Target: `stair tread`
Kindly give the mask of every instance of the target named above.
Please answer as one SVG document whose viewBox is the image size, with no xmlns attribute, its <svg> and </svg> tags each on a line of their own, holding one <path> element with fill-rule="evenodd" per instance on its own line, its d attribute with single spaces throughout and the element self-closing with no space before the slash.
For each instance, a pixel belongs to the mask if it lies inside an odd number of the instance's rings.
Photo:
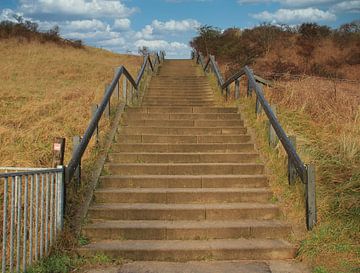
<svg viewBox="0 0 360 273">
<path fill-rule="evenodd" d="M 157 203 L 110 203 L 94 204 L 90 209 L 94 210 L 101 209 L 101 210 L 106 209 L 134 209 L 138 210 L 157 209 L 162 210 L 167 209 L 165 210 L 186 209 L 250 209 L 255 208 L 253 209 L 264 208 L 278 208 L 278 206 L 274 204 L 268 203 L 261 203 L 248 202 L 244 203 L 212 203 L 190 204 L 179 204 L 173 203 L 169 204 Z"/>
<path fill-rule="evenodd" d="M 97 189 L 96 192 L 101 193 L 113 193 L 120 192 L 124 193 L 128 192 L 137 193 L 195 193 L 203 193 L 208 192 L 215 193 L 219 192 L 220 193 L 236 192 L 241 193 L 267 193 L 271 192 L 269 188 L 118 188 L 108 187 L 106 188 Z"/>
<path fill-rule="evenodd" d="M 115 174 L 113 175 L 104 175 L 100 177 L 103 178 L 147 178 L 152 177 L 150 178 L 160 179 L 164 178 L 168 179 L 187 178 L 187 179 L 202 178 L 206 179 L 209 178 L 223 179 L 230 178 L 263 178 L 267 176 L 264 174 L 222 174 L 218 175 L 214 174 L 207 175 L 201 174 L 203 175 L 180 175 L 182 174 L 168 175 L 147 174 L 127 175 Z"/>
<path fill-rule="evenodd" d="M 93 248 L 101 250 L 101 249 L 130 250 L 160 250 L 162 249 L 171 251 L 179 249 L 186 250 L 191 250 L 195 249 L 199 250 L 216 249 L 218 250 L 223 249 L 264 249 L 272 249 L 274 248 L 291 249 L 295 248 L 291 244 L 284 240 L 278 239 L 250 239 L 240 238 L 238 239 L 221 239 L 199 240 L 105 240 L 91 243 L 83 247 L 89 249 Z"/>
<path fill-rule="evenodd" d="M 290 225 L 280 220 L 273 219 L 269 220 L 243 219 L 245 220 L 204 220 L 200 221 L 172 220 L 112 220 L 100 221 L 95 223 L 87 224 L 84 228 L 96 228 L 100 229 L 115 228 L 134 228 L 138 229 L 147 228 L 160 228 L 177 229 L 184 228 L 182 229 L 201 228 L 220 228 L 243 227 L 290 227 Z"/>
</svg>

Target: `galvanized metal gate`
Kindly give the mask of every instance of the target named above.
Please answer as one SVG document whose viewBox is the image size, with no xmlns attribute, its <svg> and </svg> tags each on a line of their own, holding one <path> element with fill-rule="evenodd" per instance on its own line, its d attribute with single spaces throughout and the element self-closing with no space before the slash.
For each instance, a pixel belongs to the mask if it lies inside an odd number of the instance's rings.
<svg viewBox="0 0 360 273">
<path fill-rule="evenodd" d="M 0 173 L 0 182 L 3 187 L 3 214 L 2 225 L 3 230 L 2 237 L 2 273 L 9 272 L 25 272 L 29 265 L 40 259 L 49 253 L 50 249 L 63 227 L 64 201 L 64 169 L 62 165 L 57 168 L 47 169 L 29 169 L 0 167 L 0 171 L 5 173 Z"/>
</svg>

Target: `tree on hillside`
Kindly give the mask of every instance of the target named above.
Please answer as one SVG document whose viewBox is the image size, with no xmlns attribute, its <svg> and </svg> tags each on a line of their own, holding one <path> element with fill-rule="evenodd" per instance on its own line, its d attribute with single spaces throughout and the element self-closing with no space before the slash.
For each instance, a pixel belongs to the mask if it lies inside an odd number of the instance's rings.
<svg viewBox="0 0 360 273">
<path fill-rule="evenodd" d="M 216 53 L 213 50 L 214 47 L 213 42 L 214 42 L 220 37 L 221 33 L 220 29 L 209 25 L 204 25 L 198 28 L 198 36 L 193 39 L 190 43 L 191 47 L 196 47 L 193 45 L 196 45 L 198 50 L 206 54 L 207 55 Z"/>
</svg>

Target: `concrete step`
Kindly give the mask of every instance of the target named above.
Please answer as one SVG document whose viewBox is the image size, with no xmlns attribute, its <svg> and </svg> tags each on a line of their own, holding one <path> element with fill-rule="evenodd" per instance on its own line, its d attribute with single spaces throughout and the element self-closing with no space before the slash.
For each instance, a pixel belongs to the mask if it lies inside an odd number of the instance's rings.
<svg viewBox="0 0 360 273">
<path fill-rule="evenodd" d="M 161 203 L 168 204 L 172 203 L 176 204 L 183 203 L 189 204 L 210 203 L 225 203 L 248 202 L 253 202 L 264 203 L 269 201 L 272 195 L 268 188 L 263 188 L 187 188 L 103 188 L 95 191 L 95 199 L 97 204 L 102 203 Z"/>
<path fill-rule="evenodd" d="M 134 221 L 104 221 L 86 225 L 82 231 L 84 235 L 92 240 L 119 240 L 120 238 L 124 240 L 197 240 L 220 239 L 245 238 L 264 238 L 268 239 L 285 238 L 289 236 L 291 232 L 291 226 L 277 220 L 254 220 L 212 221 L 162 221 L 150 220 L 146 221 L 136 220 Z"/>
<path fill-rule="evenodd" d="M 202 260 L 206 259 L 217 260 L 245 260 L 289 259 L 294 258 L 296 254 L 296 249 L 287 242 L 283 240 L 261 239 L 224 239 L 202 240 L 134 240 L 102 241 L 91 243 L 79 249 L 80 254 L 86 256 L 92 256 L 100 252 L 111 257 L 120 257 L 124 259 L 141 260 L 176 261 Z"/>
<path fill-rule="evenodd" d="M 143 100 L 143 104 L 146 105 L 153 105 L 151 104 L 158 105 L 206 105 L 213 104 L 214 102 L 213 98 L 205 99 L 207 98 L 191 99 L 184 98 L 180 99 L 176 99 L 169 97 L 168 98 L 154 99 L 148 98 Z"/>
<path fill-rule="evenodd" d="M 214 106 L 214 103 L 210 102 L 194 102 L 190 103 L 180 102 L 143 102 L 143 105 L 146 106 L 160 106 L 158 107 L 165 106 L 195 106 L 200 107 L 205 106 L 209 107 Z"/>
<path fill-rule="evenodd" d="M 115 163 L 143 163 L 148 162 L 157 163 L 250 163 L 259 162 L 259 154 L 255 153 L 112 153 L 114 152 L 108 154 L 108 161 Z"/>
<path fill-rule="evenodd" d="M 247 187 L 256 188 L 267 187 L 268 185 L 267 179 L 265 175 L 130 175 L 108 175 L 100 177 L 100 187 L 105 188 L 109 187 L 114 188 L 116 187 L 121 188 L 131 188 L 129 187 L 138 188 L 223 188 L 227 187 L 232 188 L 249 188 Z"/>
<path fill-rule="evenodd" d="M 187 135 L 152 135 L 148 134 L 138 135 L 118 135 L 117 142 L 122 143 L 248 143 L 252 138 L 248 135 L 233 135 L 219 136 L 199 135 L 195 136 L 195 135 L 191 136 Z"/>
<path fill-rule="evenodd" d="M 122 121 L 124 126 L 129 124 L 138 126 L 161 127 L 235 127 L 244 126 L 244 122 L 241 120 L 208 120 L 204 119 L 194 120 L 179 120 L 157 119 L 150 120 L 146 119 L 133 119 L 130 121 L 126 119 Z"/>
<path fill-rule="evenodd" d="M 138 113 L 134 112 L 132 113 L 128 113 L 124 115 L 125 118 L 130 119 L 159 119 L 182 120 L 200 120 L 198 119 L 212 120 L 216 119 L 217 120 L 237 120 L 241 119 L 241 118 L 240 114 L 236 113 L 150 113 L 152 114 L 146 113 Z"/>
<path fill-rule="evenodd" d="M 264 174 L 264 164 L 248 163 L 118 163 L 120 164 L 112 163 L 106 163 L 105 168 L 112 174 L 135 175 L 143 174 L 162 175 L 194 175 L 217 174 L 215 175 L 224 174 Z"/>
<path fill-rule="evenodd" d="M 222 135 L 245 134 L 247 133 L 247 129 L 241 126 L 237 127 L 221 127 L 223 128 L 217 127 L 218 128 L 210 127 L 159 127 L 153 126 L 155 127 L 132 126 L 130 123 L 129 126 L 122 127 L 119 134 L 135 134 L 139 135 L 144 134 L 151 134 L 174 135 L 180 134 L 193 135 Z"/>
<path fill-rule="evenodd" d="M 121 152 L 148 152 L 167 153 L 171 152 L 173 153 L 178 152 L 182 153 L 187 152 L 195 152 L 193 153 L 202 152 L 217 152 L 221 153 L 228 152 L 254 152 L 254 143 L 231 143 L 223 144 L 213 143 L 183 144 L 169 144 L 165 143 L 157 144 L 132 144 L 116 143 L 112 143 L 112 151 Z"/>
<path fill-rule="evenodd" d="M 95 204 L 90 207 L 88 214 L 90 219 L 117 220 L 198 220 L 235 220 L 252 219 L 265 220 L 274 219 L 279 216 L 279 209 L 275 204 L 251 203 L 226 203 L 222 204 L 218 203 L 188 204 L 167 204 L 145 203 L 118 203 L 110 204 Z"/>
<path fill-rule="evenodd" d="M 126 109 L 127 114 L 128 113 L 138 112 L 147 113 L 200 113 L 238 113 L 238 109 L 235 107 L 181 107 L 171 107 L 167 106 L 161 107 L 151 107 L 143 106 L 141 107 L 130 107 Z"/>
</svg>

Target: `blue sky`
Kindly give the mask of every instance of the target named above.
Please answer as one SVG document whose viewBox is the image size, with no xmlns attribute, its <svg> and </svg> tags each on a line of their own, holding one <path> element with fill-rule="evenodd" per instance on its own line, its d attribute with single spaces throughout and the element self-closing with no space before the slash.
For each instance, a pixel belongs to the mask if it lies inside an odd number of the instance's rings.
<svg viewBox="0 0 360 273">
<path fill-rule="evenodd" d="M 57 24 L 63 36 L 67 38 L 80 39 L 89 45 L 105 48 L 120 53 L 128 52 L 137 53 L 137 49 L 142 46 L 146 46 L 153 50 L 165 50 L 170 58 L 187 58 L 190 54 L 189 42 L 195 34 L 198 27 L 205 24 L 219 27 L 223 29 L 230 27 L 250 28 L 263 22 L 282 23 L 294 25 L 304 22 L 315 22 L 335 27 L 347 22 L 360 19 L 360 0 L 342 1 L 326 0 L 173 0 L 0 0 L 0 20 L 13 20 L 13 14 L 17 14 L 38 23 L 41 29 L 46 30 Z"/>
</svg>

